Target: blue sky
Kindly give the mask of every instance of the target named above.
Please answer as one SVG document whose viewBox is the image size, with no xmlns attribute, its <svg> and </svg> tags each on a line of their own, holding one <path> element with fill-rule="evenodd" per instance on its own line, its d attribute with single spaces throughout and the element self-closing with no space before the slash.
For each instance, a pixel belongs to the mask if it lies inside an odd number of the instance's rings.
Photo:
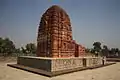
<svg viewBox="0 0 120 80">
<path fill-rule="evenodd" d="M 30 42 L 36 42 L 38 29 L 38 25 L 40 21 L 40 19 L 43 13 L 51 6 L 55 4 L 61 6 L 68 14 L 71 20 L 73 32 L 73 38 L 79 43 L 86 47 L 91 48 L 94 41 L 99 41 L 103 44 L 107 45 L 110 49 L 112 47 L 116 47 L 120 48 L 120 0 L 0 0 L 0 37 L 8 37 L 12 40 L 13 40 L 16 46 L 19 47 L 24 45 Z"/>
</svg>

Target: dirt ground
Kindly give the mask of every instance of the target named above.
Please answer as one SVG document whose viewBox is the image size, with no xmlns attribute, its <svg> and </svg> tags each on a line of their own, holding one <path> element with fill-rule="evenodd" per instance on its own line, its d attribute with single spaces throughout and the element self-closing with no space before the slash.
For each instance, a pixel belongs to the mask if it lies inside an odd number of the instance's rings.
<svg viewBox="0 0 120 80">
<path fill-rule="evenodd" d="M 118 62 L 115 64 L 108 66 L 100 68 L 89 70 L 80 71 L 71 73 L 58 76 L 52 77 L 52 78 L 36 74 L 25 71 L 18 69 L 7 66 L 7 63 L 16 63 L 15 60 L 11 61 L 12 60 L 2 60 L 4 61 L 0 61 L 0 80 L 120 80 L 120 62 Z"/>
</svg>

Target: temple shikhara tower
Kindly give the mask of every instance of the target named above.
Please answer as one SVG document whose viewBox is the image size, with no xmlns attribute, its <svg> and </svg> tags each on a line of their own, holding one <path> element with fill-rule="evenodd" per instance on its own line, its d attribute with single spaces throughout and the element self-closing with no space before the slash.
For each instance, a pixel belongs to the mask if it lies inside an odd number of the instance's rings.
<svg viewBox="0 0 120 80">
<path fill-rule="evenodd" d="M 37 41 L 37 56 L 42 57 L 78 57 L 82 55 L 84 55 L 85 51 L 85 48 L 75 42 L 75 40 L 73 40 L 72 35 L 72 29 L 70 19 L 68 15 L 63 9 L 56 5 L 51 6 L 43 15 L 42 14 L 41 20 L 39 25 Z"/>
</svg>

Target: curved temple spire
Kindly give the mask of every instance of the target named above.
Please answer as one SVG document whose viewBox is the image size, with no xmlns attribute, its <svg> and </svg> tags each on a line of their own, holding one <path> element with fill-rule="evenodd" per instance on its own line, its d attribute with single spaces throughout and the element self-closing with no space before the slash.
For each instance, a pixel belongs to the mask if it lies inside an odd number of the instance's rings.
<svg viewBox="0 0 120 80">
<path fill-rule="evenodd" d="M 46 57 L 74 57 L 76 52 L 75 51 L 76 48 L 75 47 L 76 45 L 73 40 L 72 35 L 72 30 L 70 20 L 68 14 L 60 7 L 56 5 L 54 5 L 52 6 L 46 10 L 46 12 L 42 15 L 39 27 L 37 41 L 37 56 Z"/>
</svg>

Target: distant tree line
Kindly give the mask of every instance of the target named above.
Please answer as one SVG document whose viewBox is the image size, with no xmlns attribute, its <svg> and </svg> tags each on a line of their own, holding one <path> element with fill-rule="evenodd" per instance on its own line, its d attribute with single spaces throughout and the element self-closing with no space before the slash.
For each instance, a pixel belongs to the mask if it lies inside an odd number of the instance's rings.
<svg viewBox="0 0 120 80">
<path fill-rule="evenodd" d="M 91 53 L 95 55 L 96 56 L 100 56 L 113 57 L 120 57 L 120 52 L 119 48 L 113 48 L 109 49 L 106 44 L 105 46 L 104 44 L 101 48 L 101 43 L 99 42 L 94 42 L 93 44 L 93 48 L 89 49 L 87 47 L 86 52 L 87 53 Z"/>
<path fill-rule="evenodd" d="M 37 47 L 36 46 L 34 43 L 30 43 L 26 44 L 26 46 L 25 47 L 17 48 L 16 48 L 14 43 L 13 42 L 13 41 L 8 38 L 1 38 L 0 36 L 0 56 L 11 56 L 16 55 L 14 56 L 25 55 L 35 55 Z"/>
<path fill-rule="evenodd" d="M 32 56 L 30 55 L 35 56 L 36 54 L 36 50 L 37 48 L 35 44 L 33 43 L 29 43 L 25 45 L 25 47 L 16 48 L 14 43 L 13 42 L 13 41 L 8 38 L 4 38 L 0 37 L 0 56 L 14 56 L 12 55 L 18 56 L 25 55 L 26 56 L 27 55 Z M 90 53 L 96 56 L 100 56 L 113 57 L 120 57 L 120 52 L 119 48 L 113 48 L 109 49 L 106 44 L 105 46 L 104 44 L 102 47 L 100 42 L 94 42 L 93 44 L 93 48 L 89 49 L 87 47 L 86 51 L 85 49 L 86 53 Z"/>
</svg>

